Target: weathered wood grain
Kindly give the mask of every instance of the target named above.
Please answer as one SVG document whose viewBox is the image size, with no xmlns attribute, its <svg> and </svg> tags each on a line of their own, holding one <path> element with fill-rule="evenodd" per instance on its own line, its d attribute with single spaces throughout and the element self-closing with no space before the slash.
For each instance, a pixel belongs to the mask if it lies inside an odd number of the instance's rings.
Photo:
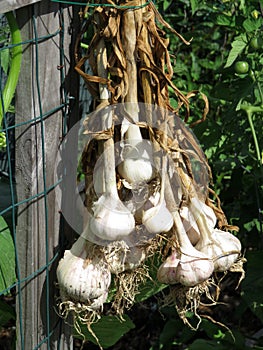
<svg viewBox="0 0 263 350">
<path fill-rule="evenodd" d="M 55 183 L 55 162 L 62 135 L 63 122 L 62 109 L 44 118 L 43 123 L 39 121 L 26 124 L 16 127 L 16 170 L 17 198 L 18 202 L 23 201 L 29 198 L 37 197 L 18 206 L 16 238 L 18 258 L 18 271 L 20 279 L 32 277 L 21 284 L 21 288 L 17 288 L 17 350 L 38 348 L 42 350 L 57 349 L 67 350 L 72 349 L 72 329 L 68 326 L 58 317 L 55 311 L 55 297 L 58 293 L 55 283 L 56 278 L 55 274 L 58 258 L 46 269 L 47 264 L 51 261 L 59 246 L 61 218 L 59 212 L 60 206 L 56 200 L 54 189 L 40 196 L 38 195 Z M 57 35 L 50 39 L 43 40 L 37 44 L 30 43 L 23 46 L 23 55 L 22 68 L 16 95 L 16 124 L 23 123 L 39 116 L 44 115 L 61 104 L 62 96 L 61 64 L 60 60 L 61 36 Z M 23 40 L 29 40 L 36 37 L 35 28 L 39 37 L 44 37 L 61 29 L 61 18 L 58 5 L 48 1 L 43 1 L 37 4 L 24 7 L 17 11 L 17 17 Z M 76 97 L 78 93 L 77 77 L 73 72 L 74 63 L 70 64 L 72 54 L 72 42 L 77 25 L 73 26 L 76 10 L 70 7 L 63 10 L 65 30 L 63 43 L 65 57 L 64 66 L 66 74 L 66 84 L 69 88 L 68 93 Z M 78 118 L 77 103 L 71 109 L 71 123 L 74 118 Z M 44 271 L 35 273 L 42 269 Z"/>
<path fill-rule="evenodd" d="M 0 3 L 0 13 L 5 13 L 9 11 L 15 10 L 24 6 L 29 5 L 40 1 L 42 0 L 1 0 Z"/>
</svg>

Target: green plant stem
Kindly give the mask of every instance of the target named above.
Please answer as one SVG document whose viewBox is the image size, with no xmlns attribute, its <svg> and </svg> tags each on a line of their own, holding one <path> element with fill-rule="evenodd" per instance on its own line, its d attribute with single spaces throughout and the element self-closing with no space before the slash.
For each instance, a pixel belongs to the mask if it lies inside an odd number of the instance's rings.
<svg viewBox="0 0 263 350">
<path fill-rule="evenodd" d="M 3 106 L 0 102 L 0 127 L 1 127 L 4 114 L 6 113 L 12 101 L 16 88 L 19 76 L 21 64 L 22 56 L 21 36 L 19 28 L 18 28 L 16 20 L 12 12 L 5 13 L 7 19 L 10 30 L 11 35 L 12 45 L 14 45 L 11 50 L 12 59 L 11 62 L 7 79 L 5 86 L 3 90 Z"/>
<path fill-rule="evenodd" d="M 253 82 L 257 84 L 258 89 L 260 96 L 261 103 L 263 106 L 263 94 L 260 83 L 259 82 L 253 70 L 251 70 L 250 73 L 251 79 L 252 77 Z"/>
<path fill-rule="evenodd" d="M 249 123 L 251 130 L 251 131 L 253 138 L 256 152 L 258 161 L 259 161 L 259 164 L 262 165 L 261 158 L 261 154 L 257 138 L 256 132 L 254 127 L 253 118 L 253 112 L 251 110 L 247 109 L 246 111 Z"/>
</svg>

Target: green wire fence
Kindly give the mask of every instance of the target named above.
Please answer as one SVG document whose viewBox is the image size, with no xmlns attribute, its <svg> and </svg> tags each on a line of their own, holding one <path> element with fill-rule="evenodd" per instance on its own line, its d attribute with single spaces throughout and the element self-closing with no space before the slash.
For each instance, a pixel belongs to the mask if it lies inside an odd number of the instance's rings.
<svg viewBox="0 0 263 350">
<path fill-rule="evenodd" d="M 26 350 L 37 349 L 72 349 L 71 329 L 56 315 L 56 297 L 58 293 L 55 283 L 55 273 L 56 265 L 72 233 L 61 217 L 54 192 L 59 183 L 54 175 L 55 167 L 54 162 L 61 142 L 69 129 L 78 119 L 78 96 L 79 92 L 78 77 L 74 70 L 73 50 L 75 37 L 78 32 L 79 6 L 73 7 L 44 0 L 38 3 L 18 8 L 14 14 L 20 30 L 22 41 L 18 43 L 11 42 L 0 47 L 0 55 L 5 50 L 12 52 L 16 46 L 22 49 L 22 62 L 15 100 L 15 114 L 10 114 L 6 109 L 4 91 L 8 76 L 1 68 L 0 80 L 0 102 L 3 115 L 0 131 L 6 138 L 6 148 L 0 151 L 0 178 L 1 182 L 0 203 L 0 217 L 6 219 L 13 238 L 16 270 L 16 280 L 0 291 L 0 301 L 7 294 L 12 294 L 16 301 L 16 349 Z M 0 228 L 0 235 L 5 231 Z"/>
</svg>

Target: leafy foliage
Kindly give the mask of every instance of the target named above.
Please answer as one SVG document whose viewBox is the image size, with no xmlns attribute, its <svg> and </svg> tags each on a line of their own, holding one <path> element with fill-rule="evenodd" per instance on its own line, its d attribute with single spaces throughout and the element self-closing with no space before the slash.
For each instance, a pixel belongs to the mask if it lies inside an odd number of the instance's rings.
<svg viewBox="0 0 263 350">
<path fill-rule="evenodd" d="M 0 218 L 0 292 L 3 291 L 15 282 L 16 278 L 15 267 L 15 251 L 12 237 L 9 229 L 5 221 L 1 215 Z"/>
<path fill-rule="evenodd" d="M 96 344 L 99 342 L 102 347 L 106 349 L 113 345 L 127 332 L 135 327 L 133 323 L 129 317 L 126 314 L 123 320 L 121 320 L 115 316 L 103 316 L 95 323 L 90 326 L 92 332 L 90 332 L 88 328 L 82 324 L 79 324 L 81 334 L 76 332 L 75 336 L 78 338 L 83 339 L 84 336 L 86 340 L 91 341 Z"/>
</svg>

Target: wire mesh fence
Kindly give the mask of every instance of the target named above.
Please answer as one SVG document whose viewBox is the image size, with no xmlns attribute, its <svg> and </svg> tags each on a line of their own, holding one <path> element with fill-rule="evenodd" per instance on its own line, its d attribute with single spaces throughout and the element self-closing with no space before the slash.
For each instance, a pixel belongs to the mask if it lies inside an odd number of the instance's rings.
<svg viewBox="0 0 263 350">
<path fill-rule="evenodd" d="M 55 309 L 56 302 L 55 269 L 62 247 L 60 234 L 63 221 L 59 212 L 59 204 L 56 200 L 54 191 L 59 182 L 55 180 L 54 166 L 59 146 L 68 129 L 78 118 L 78 76 L 74 73 L 73 52 L 72 48 L 78 24 L 78 8 L 54 3 L 45 0 L 36 4 L 22 7 L 16 11 L 15 15 L 22 41 L 14 44 L 11 32 L 15 29 L 10 26 L 7 40 L 2 40 L 0 50 L 1 82 L 0 86 L 1 108 L 3 115 L 0 131 L 6 137 L 6 147 L 0 150 L 0 215 L 8 224 L 8 228 L 0 226 L 0 236 L 10 230 L 14 245 L 14 258 L 16 277 L 11 284 L 7 278 L 0 286 L 0 309 L 6 302 L 6 295 L 13 295 L 12 307 L 16 306 L 16 349 L 72 349 L 72 342 L 70 332 L 57 315 Z M 18 46 L 22 47 L 22 61 L 15 99 L 12 103 L 16 113 L 9 113 L 5 107 L 7 76 L 12 73 L 10 66 L 6 72 L 3 67 L 4 53 L 10 52 L 9 62 L 12 61 L 13 48 Z M 1 26 L 7 25 L 5 14 L 1 14 Z M 0 277 L 5 280 L 4 271 L 0 267 Z M 6 259 L 4 254 L 0 264 Z"/>
</svg>

